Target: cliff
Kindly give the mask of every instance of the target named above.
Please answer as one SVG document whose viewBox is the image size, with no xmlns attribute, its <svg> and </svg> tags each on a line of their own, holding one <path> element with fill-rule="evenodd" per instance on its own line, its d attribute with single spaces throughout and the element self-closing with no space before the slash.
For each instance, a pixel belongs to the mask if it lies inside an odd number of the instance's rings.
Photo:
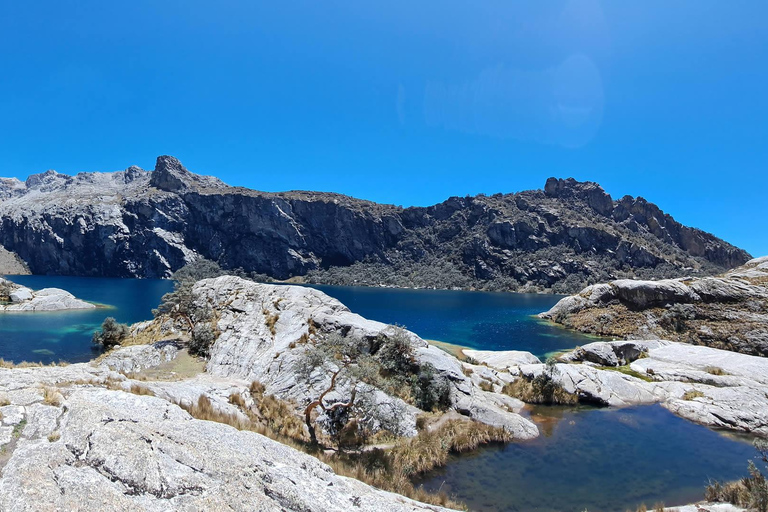
<svg viewBox="0 0 768 512">
<path fill-rule="evenodd" d="M 31 176 L 24 182 L 14 179 L 0 179 L 0 245 L 23 260 L 33 273 L 127 277 L 165 277 L 188 262 L 202 257 L 220 262 L 221 267 L 263 274 L 279 279 L 305 275 L 309 281 L 348 284 L 476 288 L 513 290 L 522 287 L 572 292 L 589 283 L 624 277 L 670 277 L 686 273 L 714 274 L 748 261 L 749 254 L 707 233 L 684 226 L 646 200 L 627 196 L 615 201 L 596 184 L 549 178 L 544 190 L 449 199 L 435 206 L 402 208 L 329 193 L 307 192 L 265 193 L 226 185 L 216 178 L 192 174 L 173 157 L 161 156 L 152 172 L 133 167 L 114 173 L 81 173 L 73 177 L 51 171 Z"/>
</svg>

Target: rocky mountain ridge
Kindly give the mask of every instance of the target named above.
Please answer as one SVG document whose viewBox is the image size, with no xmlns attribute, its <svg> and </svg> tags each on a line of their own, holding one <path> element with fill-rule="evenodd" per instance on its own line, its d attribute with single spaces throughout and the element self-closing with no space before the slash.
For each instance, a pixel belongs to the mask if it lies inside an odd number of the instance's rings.
<svg viewBox="0 0 768 512">
<path fill-rule="evenodd" d="M 133 166 L 121 172 L 65 175 L 50 171 L 30 176 L 24 183 L 16 179 L 0 179 L 0 245 L 23 260 L 33 273 L 128 277 L 166 277 L 173 271 L 198 258 L 210 259 L 229 269 L 239 268 L 278 279 L 305 276 L 310 282 L 450 288 L 576 290 L 589 283 L 620 277 L 669 277 L 687 273 L 714 274 L 748 261 L 749 254 L 703 231 L 684 226 L 644 199 L 627 196 L 615 201 L 598 184 L 550 178 L 543 190 L 449 199 L 435 206 L 402 208 L 329 193 L 301 192 L 266 193 L 227 185 L 216 178 L 191 173 L 174 157 L 160 156 L 153 172 Z"/>
<path fill-rule="evenodd" d="M 768 357 L 768 256 L 754 259 L 737 268 L 715 277 L 670 279 L 657 281 L 621 280 L 589 286 L 577 294 L 565 298 L 540 316 L 570 328 L 594 334 L 632 339 L 664 339 L 714 347 Z"/>
</svg>

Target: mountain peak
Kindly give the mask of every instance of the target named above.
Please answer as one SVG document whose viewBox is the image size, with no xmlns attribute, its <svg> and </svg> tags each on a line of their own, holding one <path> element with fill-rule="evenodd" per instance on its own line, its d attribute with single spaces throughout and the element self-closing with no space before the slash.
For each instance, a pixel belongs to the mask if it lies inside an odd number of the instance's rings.
<svg viewBox="0 0 768 512">
<path fill-rule="evenodd" d="M 546 182 L 544 190 L 545 194 L 549 197 L 558 198 L 573 198 L 584 201 L 594 210 L 598 213 L 605 216 L 610 215 L 613 210 L 613 201 L 610 195 L 597 183 L 588 181 L 584 182 L 579 182 L 573 178 L 561 179 L 550 177 Z"/>
<path fill-rule="evenodd" d="M 202 188 L 219 188 L 224 187 L 227 185 L 217 178 L 210 176 L 201 176 L 188 171 L 178 159 L 172 156 L 166 155 L 157 156 L 156 165 L 151 177 L 150 185 L 162 190 L 178 193 L 184 193 L 196 191 Z"/>
</svg>

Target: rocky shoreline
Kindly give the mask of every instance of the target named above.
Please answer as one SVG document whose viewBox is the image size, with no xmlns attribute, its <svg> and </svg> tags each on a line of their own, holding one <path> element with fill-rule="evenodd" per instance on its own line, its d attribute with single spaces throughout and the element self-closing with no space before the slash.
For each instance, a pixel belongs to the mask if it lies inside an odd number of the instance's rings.
<svg viewBox="0 0 768 512">
<path fill-rule="evenodd" d="M 619 280 L 587 287 L 579 293 L 565 298 L 540 316 L 569 328 L 592 334 L 629 339 L 664 339 L 714 347 L 756 355 L 768 356 L 768 256 L 751 260 L 743 265 L 716 277 L 675 279 L 654 281 Z"/>
<path fill-rule="evenodd" d="M 389 326 L 353 314 L 343 304 L 312 288 L 259 284 L 229 275 L 197 282 L 191 290 L 195 306 L 209 311 L 217 332 L 207 360 L 191 370 L 180 370 L 190 338 L 184 321 L 162 316 L 133 326 L 131 337 L 120 347 L 91 362 L 58 367 L 0 368 L 0 447 L 0 510 L 68 509 L 150 510 L 231 508 L 235 510 L 345 510 L 351 506 L 365 510 L 440 510 L 335 474 L 325 463 L 251 431 L 234 429 L 231 425 L 252 420 L 248 412 L 266 394 L 293 405 L 296 416 L 318 391 L 327 388 L 331 376 L 318 371 L 304 384 L 295 371 L 298 358 L 314 338 L 337 334 L 369 342 L 399 335 Z M 581 401 L 608 406 L 660 403 L 678 416 L 709 426 L 768 437 L 768 360 L 755 356 L 661 340 L 595 342 L 563 355 L 552 371 L 558 385 Z M 539 436 L 538 427 L 520 413 L 524 402 L 505 394 L 505 386 L 552 369 L 528 352 L 467 351 L 473 362 L 460 361 L 410 332 L 404 331 L 418 365 L 430 364 L 439 378 L 448 382 L 450 415 L 506 429 L 511 438 L 523 440 Z M 397 422 L 403 437 L 416 436 L 421 411 L 400 397 L 378 389 L 369 394 L 381 410 L 391 412 L 394 417 L 380 416 L 377 429 Z M 227 417 L 229 425 L 202 420 L 188 412 L 204 399 L 213 416 Z M 327 397 L 340 400 L 350 391 L 342 386 Z M 709 510 L 735 510 L 715 506 Z"/>
<path fill-rule="evenodd" d="M 98 305 L 78 299 L 65 290 L 57 288 L 46 288 L 38 290 L 33 290 L 4 279 L 0 277 L 0 287 L 7 296 L 7 304 L 0 303 L 0 312 L 5 311 L 33 312 L 87 309 L 95 309 Z"/>
</svg>

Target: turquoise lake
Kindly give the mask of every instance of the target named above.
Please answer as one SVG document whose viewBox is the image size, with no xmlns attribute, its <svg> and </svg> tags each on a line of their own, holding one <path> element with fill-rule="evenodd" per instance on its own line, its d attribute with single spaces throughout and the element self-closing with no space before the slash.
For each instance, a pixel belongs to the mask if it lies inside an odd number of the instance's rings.
<svg viewBox="0 0 768 512">
<path fill-rule="evenodd" d="M 746 461 L 756 455 L 748 440 L 724 435 L 676 417 L 658 405 L 626 409 L 536 407 L 532 412 L 542 434 L 537 440 L 483 448 L 471 454 L 453 457 L 449 465 L 425 476 L 420 482 L 428 489 L 443 490 L 465 502 L 474 511 L 624 511 L 644 502 L 650 507 L 658 500 L 672 506 L 700 500 L 709 478 L 730 480 L 746 475 Z M 506 349 L 527 350 L 541 356 L 587 343 L 592 339 L 537 320 L 532 316 L 551 307 L 561 297 L 547 295 L 315 286 L 367 318 L 405 326 L 422 337 L 481 349 L 502 350 Z M 108 309 L 38 313 L 0 313 L 0 358 L 15 361 L 86 361 L 98 355 L 89 338 L 107 315 L 127 323 L 149 319 L 161 296 L 172 288 L 171 281 L 43 276 L 11 276 L 14 281 L 32 288 L 60 287 L 88 301 L 111 305 Z"/>
<path fill-rule="evenodd" d="M 371 319 L 405 326 L 423 337 L 471 347 L 495 350 L 513 349 L 530 351 L 542 357 L 549 353 L 588 343 L 591 339 L 537 320 L 531 316 L 552 307 L 560 297 L 549 295 L 469 292 L 351 287 L 314 286 L 344 303 L 353 311 Z M 112 316 L 121 322 L 130 323 L 151 319 L 151 310 L 157 306 L 163 294 L 173 289 L 169 280 L 152 280 L 39 276 L 8 276 L 15 282 L 34 289 L 49 287 L 62 288 L 87 301 L 110 305 L 109 309 L 55 312 L 7 312 L 0 315 L 0 358 L 18 362 L 23 360 L 47 363 L 54 361 L 82 362 L 99 355 L 89 340 L 106 316 Z"/>
</svg>

